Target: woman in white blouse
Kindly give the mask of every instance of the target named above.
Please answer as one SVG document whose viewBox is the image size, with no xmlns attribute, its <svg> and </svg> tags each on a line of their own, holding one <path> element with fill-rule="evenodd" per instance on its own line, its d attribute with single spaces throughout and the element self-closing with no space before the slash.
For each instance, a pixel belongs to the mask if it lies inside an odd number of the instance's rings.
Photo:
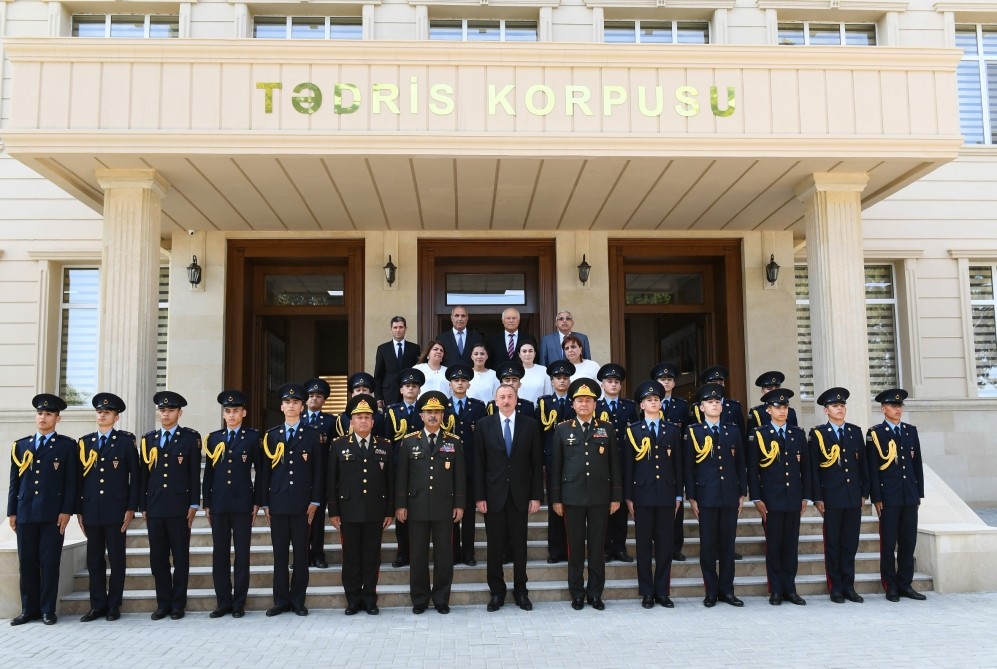
<svg viewBox="0 0 997 669">
<path fill-rule="evenodd" d="M 442 365 L 445 350 L 443 344 L 437 340 L 432 340 L 424 351 L 420 363 L 413 367 L 424 374 L 426 379 L 421 389 L 421 394 L 433 390 L 441 391 L 450 398 L 451 394 L 450 382 L 446 379 L 446 367 Z"/>
<path fill-rule="evenodd" d="M 590 359 L 585 361 L 582 356 L 582 345 L 580 340 L 573 335 L 566 335 L 562 342 L 562 349 L 565 354 L 565 358 L 574 365 L 576 369 L 575 374 L 571 376 L 571 380 L 573 381 L 579 378 L 585 378 L 596 379 L 599 370 L 601 366 L 596 362 Z"/>
<path fill-rule="evenodd" d="M 481 343 L 473 347 L 471 355 L 473 365 L 474 375 L 467 392 L 468 396 L 482 401 L 486 404 L 494 399 L 499 382 L 494 371 L 485 367 L 488 357 L 485 345 Z"/>
<path fill-rule="evenodd" d="M 532 343 L 522 343 L 519 348 L 519 356 L 525 371 L 518 393 L 520 398 L 534 404 L 540 396 L 552 393 L 549 377 L 546 373 L 546 369 L 534 363 L 538 352 Z"/>
</svg>

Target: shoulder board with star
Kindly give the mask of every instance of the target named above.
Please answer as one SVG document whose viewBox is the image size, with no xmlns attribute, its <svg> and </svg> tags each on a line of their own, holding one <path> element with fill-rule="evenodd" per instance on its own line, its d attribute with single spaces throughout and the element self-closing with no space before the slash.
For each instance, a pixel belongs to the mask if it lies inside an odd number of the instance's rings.
<svg viewBox="0 0 997 669">
<path fill-rule="evenodd" d="M 569 418 L 561 421 L 557 424 L 558 426 L 565 425 L 565 424 L 572 423 L 574 419 Z"/>
<path fill-rule="evenodd" d="M 403 436 L 402 438 L 415 437 L 416 437 L 423 431 L 421 430 L 415 430 Z"/>
<path fill-rule="evenodd" d="M 371 438 L 371 442 L 373 445 L 377 445 L 390 446 L 391 442 L 389 439 L 383 437 L 372 435 Z"/>
<path fill-rule="evenodd" d="M 454 433 L 444 430 L 443 433 L 444 438 L 448 437 L 453 439 L 459 442 L 461 442 L 461 440 L 460 436 Z"/>
</svg>

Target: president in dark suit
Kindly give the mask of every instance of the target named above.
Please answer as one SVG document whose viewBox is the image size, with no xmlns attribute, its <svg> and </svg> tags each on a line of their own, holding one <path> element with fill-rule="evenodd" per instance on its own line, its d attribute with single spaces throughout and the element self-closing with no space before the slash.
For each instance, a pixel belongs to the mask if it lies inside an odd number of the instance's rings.
<svg viewBox="0 0 997 669">
<path fill-rule="evenodd" d="M 537 349 L 537 342 L 533 336 L 520 331 L 519 327 L 521 319 L 520 312 L 516 309 L 511 307 L 504 310 L 502 314 L 503 332 L 489 337 L 486 343 L 486 350 L 488 354 L 488 367 L 496 371 L 502 363 L 512 360 L 520 362 L 519 353 L 519 347 L 525 343 L 530 343 Z"/>
<path fill-rule="evenodd" d="M 553 362 L 565 359 L 562 345 L 564 337 L 568 335 L 574 335 L 581 342 L 583 351 L 582 355 L 583 359 L 591 359 L 590 345 L 586 335 L 579 332 L 573 331 L 574 321 L 571 313 L 567 310 L 558 312 L 555 321 L 555 331 L 543 336 L 538 352 L 538 363 L 545 367 Z"/>
<path fill-rule="evenodd" d="M 516 412 L 517 392 L 512 385 L 502 385 L 496 392 L 496 413 L 479 420 L 474 431 L 476 507 L 484 515 L 487 537 L 487 578 L 491 597 L 487 607 L 489 612 L 497 611 L 504 603 L 507 590 L 504 578 L 503 556 L 510 543 L 514 567 L 513 599 L 522 610 L 533 610 L 527 591 L 527 532 L 529 514 L 537 513 L 543 496 L 542 451 L 539 425 L 534 419 Z"/>
<path fill-rule="evenodd" d="M 442 365 L 448 368 L 459 363 L 464 363 L 473 367 L 473 362 L 471 358 L 471 353 L 474 347 L 479 344 L 484 344 L 484 339 L 481 334 L 468 328 L 468 313 L 465 307 L 459 305 L 454 307 L 451 312 L 452 328 L 441 333 L 437 338 L 444 346 L 445 353 Z"/>
<path fill-rule="evenodd" d="M 392 339 L 378 346 L 375 359 L 374 384 L 375 382 L 374 394 L 383 407 L 401 401 L 398 373 L 418 363 L 420 352 L 418 344 L 404 340 L 408 324 L 403 316 L 394 316 L 391 320 Z"/>
</svg>

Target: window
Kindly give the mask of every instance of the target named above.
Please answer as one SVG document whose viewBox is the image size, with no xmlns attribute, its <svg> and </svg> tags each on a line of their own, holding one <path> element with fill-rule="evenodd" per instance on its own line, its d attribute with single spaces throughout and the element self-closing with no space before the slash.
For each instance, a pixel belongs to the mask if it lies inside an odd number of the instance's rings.
<svg viewBox="0 0 997 669">
<path fill-rule="evenodd" d="M 429 39 L 433 40 L 454 41 L 475 41 L 536 42 L 538 21 L 492 19 L 431 19 L 429 29 Z"/>
<path fill-rule="evenodd" d="M 703 22 L 635 20 L 631 21 L 606 20 L 604 24 L 604 43 L 684 44 L 709 44 L 709 22 Z"/>
<path fill-rule="evenodd" d="M 961 25 L 956 27 L 956 46 L 963 49 L 963 56 L 957 71 L 958 100 L 962 133 L 966 144 L 994 144 L 992 131 L 993 119 L 997 110 L 997 26 L 971 25 Z"/>
<path fill-rule="evenodd" d="M 88 405 L 97 390 L 97 356 L 99 321 L 99 295 L 100 291 L 99 270 L 95 268 L 65 267 L 62 273 L 62 296 L 60 312 L 60 348 L 58 393 L 71 406 Z"/>
<path fill-rule="evenodd" d="M 995 322 L 995 307 L 997 303 L 994 287 L 995 265 L 969 266 L 969 278 L 973 337 L 978 396 L 983 397 L 997 397 L 997 322 Z"/>
<path fill-rule="evenodd" d="M 119 15 L 86 14 L 72 16 L 72 37 L 153 38 L 179 38 L 179 17 L 175 15 L 151 15 L 131 14 Z"/>
<path fill-rule="evenodd" d="M 358 40 L 363 39 L 362 19 L 358 17 L 309 17 L 295 16 L 279 17 L 265 16 L 254 18 L 253 37 L 264 39 L 317 39 Z"/>
<path fill-rule="evenodd" d="M 897 300 L 893 266 L 889 264 L 870 264 L 865 266 L 865 289 L 866 319 L 869 365 L 869 386 L 873 393 L 899 385 L 900 372 L 897 354 Z M 813 375 L 812 340 L 807 269 L 806 264 L 797 264 L 795 268 L 795 285 L 801 397 L 814 398 Z"/>
<path fill-rule="evenodd" d="M 804 22 L 780 22 L 778 26 L 778 45 L 807 46 L 876 46 L 876 24 L 824 22 Z"/>
<path fill-rule="evenodd" d="M 447 273 L 445 279 L 447 305 L 527 305 L 525 289 L 527 278 L 525 273 Z"/>
</svg>

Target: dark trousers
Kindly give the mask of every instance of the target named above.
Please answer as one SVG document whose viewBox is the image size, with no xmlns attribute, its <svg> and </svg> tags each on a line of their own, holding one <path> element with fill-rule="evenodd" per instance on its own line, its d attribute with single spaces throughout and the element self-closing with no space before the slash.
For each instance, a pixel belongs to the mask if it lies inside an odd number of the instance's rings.
<svg viewBox="0 0 997 669">
<path fill-rule="evenodd" d="M 111 525 L 96 525 L 86 524 L 87 545 L 86 560 L 89 579 L 90 607 L 94 610 L 104 610 L 108 608 L 121 608 L 125 578 L 125 554 L 126 534 L 121 531 L 121 522 Z M 108 563 L 110 567 L 110 579 L 106 578 Z"/>
<path fill-rule="evenodd" d="M 475 495 L 471 494 L 473 489 L 473 480 L 468 477 L 466 490 L 468 491 L 463 517 L 460 523 L 454 527 L 453 554 L 455 562 L 465 562 L 474 557 L 475 549 L 476 512 Z"/>
<path fill-rule="evenodd" d="M 852 508 L 825 508 L 823 528 L 825 562 L 829 593 L 840 594 L 854 590 L 855 572 L 855 557 L 858 550 L 862 510 L 859 506 Z"/>
<path fill-rule="evenodd" d="M 340 530 L 343 554 L 342 581 L 348 606 L 359 603 L 367 607 L 375 605 L 377 601 L 376 588 L 379 576 L 381 545 L 383 526 L 382 521 L 343 523 Z"/>
<path fill-rule="evenodd" d="M 505 597 L 507 588 L 504 578 L 504 570 L 503 565 L 505 552 L 510 545 L 513 559 L 514 579 L 513 593 L 518 594 L 527 594 L 527 573 L 526 569 L 527 551 L 528 509 L 519 509 L 510 497 L 501 509 L 490 507 L 484 517 L 487 536 L 487 580 L 490 592 L 494 596 Z"/>
<path fill-rule="evenodd" d="M 699 507 L 699 522 L 701 546 L 700 553 L 700 563 L 703 576 L 706 596 L 730 595 L 734 593 L 733 585 L 735 568 L 734 559 L 738 511 L 737 507 Z M 719 571 L 717 566 L 719 560 Z"/>
<path fill-rule="evenodd" d="M 670 596 L 670 573 L 672 561 L 674 520 L 675 514 L 674 506 L 635 506 L 636 559 L 639 594 L 643 596 Z M 652 555 L 654 560 L 653 577 L 651 567 Z"/>
<path fill-rule="evenodd" d="M 324 548 L 325 544 L 326 514 L 325 504 L 318 506 L 309 530 L 309 561 L 317 563 L 320 562 L 327 562 Z"/>
<path fill-rule="evenodd" d="M 605 552 L 610 556 L 620 553 L 625 553 L 629 526 L 629 513 L 625 504 L 621 504 L 620 508 L 614 513 L 609 515 L 608 519 L 605 542 Z"/>
<path fill-rule="evenodd" d="M 763 524 L 766 541 L 766 568 L 769 590 L 773 594 L 788 594 L 796 592 L 795 580 L 798 569 L 800 515 L 799 511 L 769 511 Z"/>
<path fill-rule="evenodd" d="M 150 553 L 150 565 L 156 587 L 157 609 L 182 611 L 186 607 L 189 570 L 190 529 L 188 525 L 186 516 L 164 518 L 156 517 L 147 517 L 147 525 Z M 172 576 L 170 565 L 172 556 Z"/>
<path fill-rule="evenodd" d="M 888 507 L 884 505 L 880 518 L 880 569 L 882 581 L 886 592 L 895 592 L 912 587 L 914 568 L 914 553 L 917 535 L 918 506 L 914 505 Z"/>
<path fill-rule="evenodd" d="M 408 520 L 411 544 L 410 561 L 410 594 L 413 606 L 428 606 L 431 598 L 434 607 L 448 606 L 453 576 L 452 535 L 454 528 L 452 520 L 424 521 L 416 521 Z M 432 539 L 434 566 L 432 588 L 430 588 L 429 571 L 429 546 Z"/>
<path fill-rule="evenodd" d="M 59 585 L 59 573 L 64 536 L 60 533 L 56 521 L 41 523 L 17 523 L 16 530 L 19 563 L 22 612 L 29 615 L 56 613 L 56 608 Z"/>
<path fill-rule="evenodd" d="M 211 531 L 213 543 L 212 564 L 212 577 L 218 608 L 222 609 L 231 608 L 237 610 L 244 609 L 248 592 L 250 577 L 250 553 L 253 515 L 248 512 L 243 513 L 212 513 L 211 518 Z M 230 550 L 234 543 L 233 569 L 234 573 L 234 591 L 230 568 Z"/>
<path fill-rule="evenodd" d="M 309 533 L 307 516 L 304 512 L 299 514 L 271 515 L 271 536 L 274 554 L 274 572 L 273 585 L 275 606 L 291 605 L 295 609 L 304 607 L 309 577 L 308 541 Z M 289 549 L 293 551 L 293 573 L 289 576 L 288 572 L 289 558 Z"/>
<path fill-rule="evenodd" d="M 408 560 L 410 556 L 410 547 L 409 534 L 410 526 L 409 522 L 396 521 L 395 526 L 395 532 L 397 543 L 397 556 L 399 559 Z"/>
<path fill-rule="evenodd" d="M 684 530 L 685 506 L 684 501 L 679 507 L 675 515 L 674 521 L 673 538 L 673 554 L 681 553 L 684 545 Z"/>
<path fill-rule="evenodd" d="M 572 599 L 586 597 L 601 598 L 605 583 L 605 570 L 604 547 L 606 528 L 609 516 L 608 509 L 605 504 L 590 506 L 564 506 L 564 520 L 568 551 L 568 586 Z M 588 585 L 585 585 L 583 575 L 586 558 L 586 547 L 588 552 Z"/>
<path fill-rule="evenodd" d="M 549 557 L 559 560 L 566 560 L 567 552 L 567 544 L 565 532 L 565 522 L 563 518 L 555 513 L 552 504 L 548 504 L 548 553 Z M 546 467 L 547 499 L 550 500 L 550 481 L 551 463 L 549 457 L 546 461 Z"/>
</svg>

